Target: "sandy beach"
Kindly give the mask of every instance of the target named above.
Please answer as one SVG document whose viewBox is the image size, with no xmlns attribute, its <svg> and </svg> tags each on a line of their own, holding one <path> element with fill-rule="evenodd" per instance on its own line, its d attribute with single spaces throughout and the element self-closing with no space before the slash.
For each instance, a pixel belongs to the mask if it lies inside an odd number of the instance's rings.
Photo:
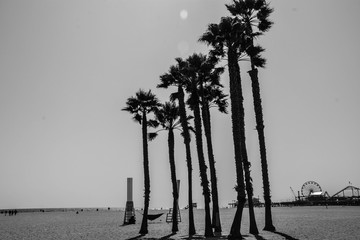
<svg viewBox="0 0 360 240">
<path fill-rule="evenodd" d="M 137 221 L 135 225 L 122 226 L 123 220 L 123 211 L 117 210 L 102 210 L 97 212 L 96 210 L 85 210 L 77 215 L 75 211 L 55 212 L 47 212 L 19 213 L 15 216 L 8 216 L 0 215 L 0 239 L 74 239 L 74 240 L 85 239 L 93 240 L 100 239 L 188 239 L 187 232 L 188 227 L 187 222 L 187 210 L 181 210 L 181 223 L 179 223 L 179 231 L 176 235 L 171 235 L 171 224 L 166 223 L 166 214 L 167 210 L 154 210 L 150 213 L 164 213 L 161 217 L 153 221 L 149 221 L 149 234 L 142 236 L 138 235 L 142 214 L 137 210 Z M 247 209 L 245 209 L 241 231 L 244 239 L 269 239 L 273 240 L 284 239 L 360 239 L 360 207 L 352 207 L 330 207 L 326 209 L 325 207 L 281 207 L 273 208 L 273 220 L 278 232 L 274 233 L 260 230 L 264 227 L 264 208 L 259 208 L 255 209 L 257 222 L 260 234 L 255 236 L 248 233 L 249 226 Z M 235 209 L 221 209 L 221 221 L 223 229 L 222 236 L 215 237 L 209 239 L 225 239 L 229 232 L 233 216 Z M 197 233 L 192 239 L 202 239 L 204 231 L 203 221 L 204 215 L 204 211 L 198 208 L 195 212 L 195 221 Z"/>
</svg>

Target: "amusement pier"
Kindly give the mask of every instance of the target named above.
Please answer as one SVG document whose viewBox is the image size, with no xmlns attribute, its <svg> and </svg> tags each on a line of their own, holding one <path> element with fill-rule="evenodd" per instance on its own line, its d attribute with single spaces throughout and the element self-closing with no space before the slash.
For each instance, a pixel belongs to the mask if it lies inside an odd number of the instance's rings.
<svg viewBox="0 0 360 240">
<path fill-rule="evenodd" d="M 349 185 L 330 196 L 327 191 L 323 191 L 321 187 L 317 182 L 313 181 L 306 181 L 302 186 L 300 191 L 298 191 L 296 195 L 294 191 L 291 186 L 290 189 L 294 197 L 294 201 L 278 202 L 273 202 L 272 204 L 274 207 L 279 206 L 311 206 L 322 205 L 326 206 L 333 205 L 345 205 L 360 206 L 360 188 L 351 185 L 349 181 Z M 259 198 L 253 198 L 254 206 L 261 207 L 264 205 L 261 203 Z M 229 207 L 236 207 L 238 202 L 234 200 L 230 203 L 228 203 Z"/>
</svg>

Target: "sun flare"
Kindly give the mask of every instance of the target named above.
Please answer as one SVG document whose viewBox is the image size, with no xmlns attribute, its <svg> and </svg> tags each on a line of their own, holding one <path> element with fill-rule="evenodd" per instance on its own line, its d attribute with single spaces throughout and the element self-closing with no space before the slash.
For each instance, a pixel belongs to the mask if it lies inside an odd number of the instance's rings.
<svg viewBox="0 0 360 240">
<path fill-rule="evenodd" d="M 184 9 L 180 11 L 180 16 L 182 20 L 186 20 L 188 16 L 188 14 L 187 10 Z"/>
</svg>

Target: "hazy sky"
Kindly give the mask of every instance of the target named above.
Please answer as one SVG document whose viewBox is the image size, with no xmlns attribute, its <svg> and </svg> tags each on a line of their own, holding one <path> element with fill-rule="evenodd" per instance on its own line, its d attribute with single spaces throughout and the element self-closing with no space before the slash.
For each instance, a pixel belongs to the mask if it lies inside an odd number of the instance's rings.
<svg viewBox="0 0 360 240">
<path fill-rule="evenodd" d="M 210 23 L 218 23 L 221 17 L 229 15 L 224 5 L 230 1 L 209 0 L 187 1 L 151 0 L 79 0 L 75 1 L 35 0 L 0 0 L 0 208 L 61 207 L 124 207 L 126 200 L 126 177 L 134 177 L 134 205 L 139 208 L 143 206 L 143 175 L 140 125 L 131 120 L 131 114 L 121 111 L 127 99 L 140 89 L 152 89 L 163 102 L 173 90 L 156 89 L 161 74 L 166 73 L 176 57 L 186 57 L 195 52 L 206 52 L 208 47 L 196 41 Z M 271 5 L 275 10 L 271 17 L 275 25 L 259 42 L 266 49 L 267 67 L 260 72 L 271 189 L 273 202 L 293 199 L 290 186 L 297 192 L 307 180 L 317 181 L 331 196 L 351 182 L 355 186 L 360 187 L 359 161 L 360 137 L 360 83 L 359 79 L 360 47 L 360 2 L 356 0 L 339 1 L 321 0 L 290 1 L 272 0 Z M 214 143 L 221 207 L 236 198 L 234 160 L 230 116 L 213 111 L 212 116 Z M 149 144 L 151 187 L 150 208 L 171 207 L 172 201 L 166 134 Z M 241 65 L 245 103 L 248 153 L 251 162 L 255 196 L 262 196 L 261 172 L 250 82 L 246 72 L 249 68 L 248 63 L 242 61 Z M 180 194 L 180 208 L 187 205 L 187 177 L 184 147 L 177 133 L 176 150 L 177 175 L 181 181 Z M 193 150 L 194 202 L 203 205 L 196 154 Z M 226 71 L 222 79 L 228 93 L 228 76 Z"/>
</svg>

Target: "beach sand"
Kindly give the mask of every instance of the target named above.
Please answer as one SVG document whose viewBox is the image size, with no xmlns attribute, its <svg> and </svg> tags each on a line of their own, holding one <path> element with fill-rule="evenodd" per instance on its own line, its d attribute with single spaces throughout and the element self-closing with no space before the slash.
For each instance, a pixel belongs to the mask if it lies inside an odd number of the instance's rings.
<svg viewBox="0 0 360 240">
<path fill-rule="evenodd" d="M 176 235 L 171 235 L 171 223 L 166 223 L 166 216 L 167 210 L 162 210 L 150 211 L 150 213 L 164 213 L 161 217 L 153 221 L 149 221 L 149 234 L 140 237 L 139 233 L 142 215 L 139 210 L 136 213 L 137 222 L 133 225 L 122 226 L 124 214 L 123 211 L 105 210 L 100 211 L 90 210 L 77 213 L 73 211 L 61 212 L 49 212 L 19 213 L 15 216 L 8 216 L 0 215 L 0 239 L 4 240 L 21 239 L 71 239 L 75 240 L 82 239 L 92 240 L 103 239 L 188 239 L 188 220 L 187 210 L 181 210 L 181 221 L 179 224 L 179 231 Z M 273 240 L 284 239 L 360 239 L 360 207 L 330 207 L 327 209 L 324 207 L 278 207 L 272 209 L 274 224 L 278 231 L 274 233 L 261 230 L 264 226 L 264 208 L 256 208 L 255 213 L 258 227 L 260 234 L 256 236 L 249 234 L 248 208 L 244 209 L 243 219 L 241 229 L 243 235 L 243 239 L 269 239 Z M 221 222 L 223 230 L 222 236 L 207 239 L 225 239 L 230 229 L 234 214 L 235 209 L 221 209 Z M 202 239 L 204 232 L 204 211 L 200 209 L 196 209 L 194 213 L 197 234 L 190 239 Z"/>
</svg>

